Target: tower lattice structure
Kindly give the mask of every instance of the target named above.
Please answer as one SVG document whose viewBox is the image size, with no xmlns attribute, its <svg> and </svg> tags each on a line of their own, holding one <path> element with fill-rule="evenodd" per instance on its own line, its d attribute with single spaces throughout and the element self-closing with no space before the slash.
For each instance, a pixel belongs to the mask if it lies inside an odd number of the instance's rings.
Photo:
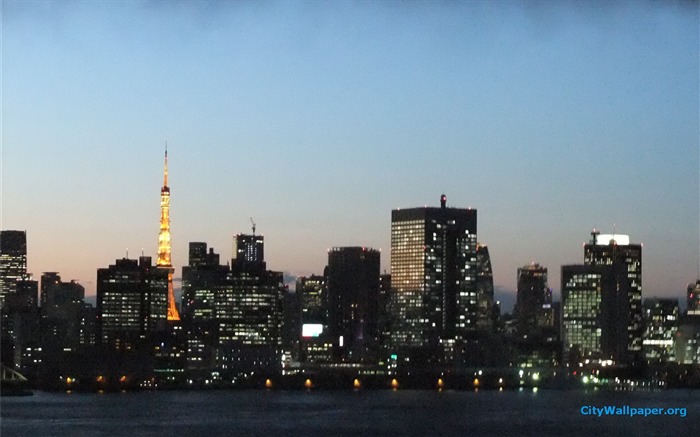
<svg viewBox="0 0 700 437">
<path fill-rule="evenodd" d="M 181 320 L 176 306 L 173 285 L 173 277 L 174 269 L 171 263 L 171 246 L 170 223 L 169 213 L 170 209 L 170 190 L 168 184 L 168 164 L 167 145 L 165 151 L 163 187 L 161 189 L 161 213 L 157 263 L 156 264 L 159 268 L 168 269 L 168 303 L 167 320 Z"/>
</svg>

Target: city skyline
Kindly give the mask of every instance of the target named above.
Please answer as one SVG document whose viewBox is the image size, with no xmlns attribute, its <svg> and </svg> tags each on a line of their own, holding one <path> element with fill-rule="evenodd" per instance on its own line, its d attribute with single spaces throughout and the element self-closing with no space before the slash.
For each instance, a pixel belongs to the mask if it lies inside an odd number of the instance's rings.
<svg viewBox="0 0 700 437">
<path fill-rule="evenodd" d="M 389 272 L 391 209 L 438 205 L 439 196 L 446 193 L 449 206 L 479 211 L 479 243 L 489 246 L 497 300 L 508 292 L 514 301 L 518 268 L 534 261 L 549 269 L 549 283 L 559 297 L 561 265 L 581 263 L 580 247 L 592 228 L 625 234 L 644 246 L 643 296 L 680 298 L 698 275 L 698 19 L 697 6 L 619 3 L 612 6 L 564 4 L 545 7 L 511 2 L 501 8 L 480 2 L 443 6 L 341 3 L 330 5 L 272 3 L 267 6 L 182 3 L 163 5 L 136 2 L 123 8 L 107 5 L 3 2 L 2 229 L 27 230 L 28 270 L 37 278 L 45 271 L 58 271 L 64 279 L 78 279 L 89 295 L 95 295 L 96 270 L 127 254 L 157 256 L 158 199 L 164 143 L 169 144 L 173 259 L 177 277 L 187 261 L 188 242 L 206 242 L 226 259 L 232 258 L 233 235 L 249 232 L 251 216 L 266 239 L 268 266 L 292 276 L 322 274 L 330 247 L 365 246 L 382 249 L 381 268 Z"/>
</svg>

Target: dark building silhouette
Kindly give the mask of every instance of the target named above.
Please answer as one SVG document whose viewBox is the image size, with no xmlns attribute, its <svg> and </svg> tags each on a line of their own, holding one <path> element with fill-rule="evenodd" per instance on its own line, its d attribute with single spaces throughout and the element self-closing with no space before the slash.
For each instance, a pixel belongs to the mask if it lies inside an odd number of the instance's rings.
<svg viewBox="0 0 700 437">
<path fill-rule="evenodd" d="M 2 325 L 0 329 L 1 335 L 0 344 L 2 348 L 1 355 L 3 364 L 16 369 L 31 381 L 34 381 L 42 359 L 41 348 L 40 315 L 38 304 L 38 282 L 31 279 L 31 275 L 27 275 L 15 282 L 15 292 L 6 296 L 5 303 L 2 312 Z"/>
<path fill-rule="evenodd" d="M 447 208 L 444 194 L 439 208 L 430 207 L 393 210 L 391 231 L 392 321 L 391 348 L 399 361 L 409 365 L 426 365 L 437 360 L 462 366 L 468 357 L 468 344 L 477 329 L 479 314 L 477 291 L 477 210 L 471 209 Z"/>
<path fill-rule="evenodd" d="M 217 295 L 219 289 L 225 281 L 230 268 L 220 265 L 220 257 L 211 247 L 207 253 L 207 244 L 202 242 L 190 242 L 189 247 L 189 265 L 182 268 L 182 317 L 185 327 L 187 342 L 187 377 L 192 380 L 201 381 L 212 379 L 212 372 L 216 367 L 216 361 L 218 341 L 217 304 Z"/>
<path fill-rule="evenodd" d="M 282 348 L 282 312 L 284 288 L 282 273 L 267 270 L 265 260 L 256 257 L 263 255 L 262 236 L 236 235 L 237 241 L 254 243 L 255 250 L 251 252 L 247 250 L 237 251 L 229 267 L 219 265 L 219 256 L 211 249 L 206 253 L 206 243 L 191 243 L 189 265 L 183 268 L 183 317 L 187 340 L 187 378 L 198 383 L 209 381 L 216 384 L 229 383 L 253 372 L 268 373 L 278 371 L 280 367 Z"/>
<path fill-rule="evenodd" d="M 521 335 L 533 335 L 545 328 L 551 328 L 553 324 L 552 299 L 552 294 L 551 290 L 548 286 L 547 273 L 547 268 L 535 263 L 518 268 L 517 274 L 517 300 L 515 308 L 515 314 L 517 321 L 518 330 Z"/>
<path fill-rule="evenodd" d="M 615 347 L 614 359 L 617 363 L 633 365 L 643 362 L 642 349 L 642 340 L 644 332 L 642 300 L 642 244 L 630 244 L 628 235 L 603 235 L 593 231 L 591 243 L 584 245 L 584 263 L 588 265 L 608 265 L 612 267 L 615 279 L 616 303 L 613 316 L 616 321 L 614 327 Z"/>
<path fill-rule="evenodd" d="M 487 245 L 477 244 L 477 277 L 476 281 L 478 314 L 477 319 L 477 328 L 483 331 L 491 332 L 494 327 L 494 290 L 492 266 Z"/>
<path fill-rule="evenodd" d="M 336 359 L 343 361 L 372 362 L 378 359 L 380 300 L 379 290 L 380 262 L 380 252 L 366 247 L 337 247 L 330 250 L 328 254 L 327 284 L 328 290 L 328 329 L 335 352 Z"/>
<path fill-rule="evenodd" d="M 700 316 L 700 279 L 694 283 L 689 283 L 687 289 L 687 314 L 693 316 L 693 315 Z"/>
<path fill-rule="evenodd" d="M 297 278 L 296 287 L 296 292 L 300 294 L 302 311 L 302 324 L 322 324 L 327 326 L 328 308 L 326 282 L 326 276 L 312 275 L 310 276 Z"/>
<path fill-rule="evenodd" d="M 52 349 L 59 351 L 75 351 L 81 343 L 81 330 L 83 326 L 85 288 L 76 281 L 63 282 L 58 274 L 54 272 L 47 272 L 41 276 L 41 319 L 42 341 L 45 351 Z"/>
<path fill-rule="evenodd" d="M 166 322 L 168 311 L 168 277 L 170 273 L 167 269 L 162 269 L 152 264 L 151 257 L 141 256 L 138 261 L 126 258 L 116 260 L 115 264 L 97 271 L 97 311 L 98 315 L 97 332 L 98 342 L 116 349 L 132 348 L 140 338 L 145 338 L 149 333 L 167 330 Z"/>
<path fill-rule="evenodd" d="M 27 252 L 26 231 L 2 230 L 0 234 L 0 356 L 3 364 L 22 372 L 31 378 L 35 372 L 26 365 L 41 361 L 39 339 L 39 315 L 37 303 L 37 282 L 32 280 L 27 271 Z"/>
</svg>

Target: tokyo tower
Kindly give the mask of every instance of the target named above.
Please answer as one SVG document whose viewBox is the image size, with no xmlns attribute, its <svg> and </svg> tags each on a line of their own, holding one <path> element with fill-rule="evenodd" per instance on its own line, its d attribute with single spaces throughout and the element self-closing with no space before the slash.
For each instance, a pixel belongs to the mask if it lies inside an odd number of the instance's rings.
<svg viewBox="0 0 700 437">
<path fill-rule="evenodd" d="M 176 306 L 172 279 L 174 271 L 171 262 L 171 247 L 170 224 L 169 214 L 170 206 L 170 190 L 168 186 L 168 166 L 167 145 L 166 143 L 165 153 L 163 185 L 161 189 L 161 211 L 160 228 L 158 244 L 158 258 L 156 264 L 158 268 L 168 269 L 168 303 L 167 320 L 174 321 L 181 320 Z"/>
</svg>

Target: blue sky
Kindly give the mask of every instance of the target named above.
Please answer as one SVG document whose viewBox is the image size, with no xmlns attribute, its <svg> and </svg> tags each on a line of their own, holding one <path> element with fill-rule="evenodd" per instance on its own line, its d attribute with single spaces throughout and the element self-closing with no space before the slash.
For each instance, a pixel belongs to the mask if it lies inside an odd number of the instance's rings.
<svg viewBox="0 0 700 437">
<path fill-rule="evenodd" d="M 60 271 L 64 279 L 79 279 L 93 295 L 96 270 L 125 255 L 156 255 L 163 146 L 169 142 L 173 260 L 177 268 L 186 263 L 189 241 L 207 241 L 224 259 L 231 258 L 232 234 L 249 231 L 251 215 L 265 237 L 268 266 L 294 275 L 322 273 L 330 246 L 363 245 L 382 249 L 382 267 L 389 271 L 390 209 L 437 204 L 443 192 L 451 206 L 477 208 L 479 241 L 490 247 L 496 285 L 501 295 L 515 290 L 516 268 L 535 260 L 549 268 L 550 285 L 558 292 L 560 265 L 583 262 L 582 246 L 592 228 L 623 233 L 644 244 L 644 296 L 682 296 L 687 282 L 697 280 L 700 244 L 698 2 L 621 2 L 2 2 L 2 229 L 27 229 L 30 272 Z"/>
</svg>

